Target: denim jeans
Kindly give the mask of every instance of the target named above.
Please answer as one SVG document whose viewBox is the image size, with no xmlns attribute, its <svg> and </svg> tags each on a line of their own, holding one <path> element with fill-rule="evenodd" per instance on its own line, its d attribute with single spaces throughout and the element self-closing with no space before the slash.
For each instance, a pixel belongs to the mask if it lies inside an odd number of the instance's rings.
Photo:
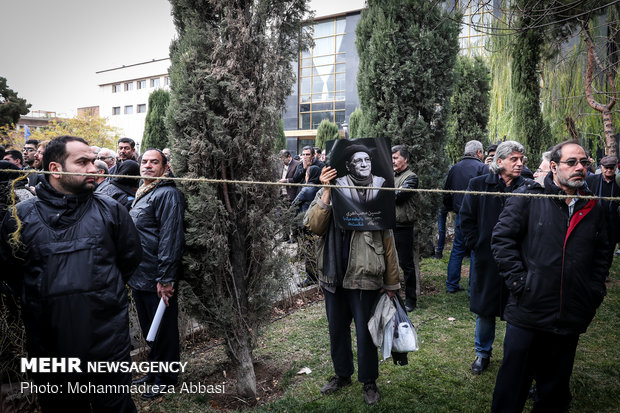
<svg viewBox="0 0 620 413">
<path fill-rule="evenodd" d="M 475 342 L 476 357 L 490 358 L 492 354 L 492 347 L 495 337 L 496 317 L 492 316 L 491 317 L 476 315 Z"/>
<path fill-rule="evenodd" d="M 446 291 L 455 291 L 460 288 L 461 268 L 463 259 L 466 254 L 470 255 L 470 272 L 474 267 L 474 260 L 473 256 L 465 245 L 463 234 L 462 235 L 460 224 L 461 218 L 459 214 L 455 214 L 455 227 L 453 247 L 449 259 L 447 272 Z"/>
<path fill-rule="evenodd" d="M 444 205 L 440 207 L 437 224 L 438 228 L 438 238 L 436 252 L 437 254 L 442 253 L 445 245 L 446 227 L 446 223 L 448 211 Z"/>
</svg>

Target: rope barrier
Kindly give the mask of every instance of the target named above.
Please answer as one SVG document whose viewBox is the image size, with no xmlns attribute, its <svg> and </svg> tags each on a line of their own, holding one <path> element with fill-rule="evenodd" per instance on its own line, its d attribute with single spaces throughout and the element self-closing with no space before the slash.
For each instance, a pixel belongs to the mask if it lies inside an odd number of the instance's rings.
<svg viewBox="0 0 620 413">
<path fill-rule="evenodd" d="M 513 196 L 537 198 L 574 199 L 573 198 L 592 200 L 620 201 L 620 197 L 604 197 L 589 195 L 534 194 L 530 193 L 498 192 L 473 191 L 461 190 L 452 190 L 428 188 L 402 188 L 380 187 L 363 187 L 366 189 L 384 191 L 398 191 L 419 193 L 452 194 L 465 194 L 485 196 Z M 154 179 L 158 180 L 169 180 L 179 182 L 192 182 L 197 183 L 220 184 L 257 185 L 274 186 L 313 187 L 324 188 L 359 189 L 359 186 L 288 183 L 265 181 L 249 181 L 225 179 L 174 177 L 161 176 Z M 111 174 L 83 173 L 73 172 L 55 172 L 31 170 L 19 170 L 5 169 L 0 172 L 19 173 L 27 175 L 34 174 L 47 174 L 77 176 L 85 176 L 117 178 L 145 179 L 154 180 L 153 176 L 134 176 Z"/>
</svg>

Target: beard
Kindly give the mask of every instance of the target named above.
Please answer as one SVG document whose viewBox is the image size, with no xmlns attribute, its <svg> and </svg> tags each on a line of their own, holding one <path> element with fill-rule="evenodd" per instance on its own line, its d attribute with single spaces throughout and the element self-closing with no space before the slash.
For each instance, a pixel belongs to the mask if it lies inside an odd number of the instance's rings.
<svg viewBox="0 0 620 413">
<path fill-rule="evenodd" d="M 59 184 L 66 190 L 70 193 L 75 194 L 86 192 L 91 192 L 95 189 L 94 181 L 86 181 L 89 180 L 93 180 L 93 177 L 86 177 L 75 175 L 63 175 L 59 181 Z"/>
<path fill-rule="evenodd" d="M 585 177 L 585 173 L 573 173 L 567 178 L 564 177 L 558 174 L 557 179 L 559 183 L 570 188 L 576 188 L 574 189 L 580 188 L 584 185 Z M 579 177 L 581 179 L 579 180 L 572 180 L 569 178 Z"/>
</svg>

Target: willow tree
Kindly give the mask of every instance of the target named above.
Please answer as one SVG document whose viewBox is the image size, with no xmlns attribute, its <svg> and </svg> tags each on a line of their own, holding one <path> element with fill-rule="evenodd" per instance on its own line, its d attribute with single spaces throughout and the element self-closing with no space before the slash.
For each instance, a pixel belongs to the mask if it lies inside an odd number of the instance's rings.
<svg viewBox="0 0 620 413">
<path fill-rule="evenodd" d="M 244 181 L 273 181 L 273 163 L 265 154 L 272 153 L 279 128 L 281 112 L 294 80 L 291 64 L 298 56 L 300 45 L 307 42 L 300 38 L 302 18 L 308 15 L 306 0 L 210 0 L 198 2 L 191 0 L 171 0 L 178 37 L 171 45 L 171 99 L 167 121 L 175 152 L 174 172 L 181 177 Z M 276 187 L 225 182 L 210 184 L 193 182 L 180 184 L 187 199 L 186 228 L 185 278 L 190 286 L 186 305 L 190 306 L 212 332 L 224 338 L 228 354 L 236 368 L 239 394 L 249 397 L 257 395 L 252 353 L 260 326 L 268 319 L 275 297 L 286 283 L 274 237 L 278 195 Z"/>
<path fill-rule="evenodd" d="M 356 44 L 360 62 L 357 82 L 360 104 L 363 115 L 361 137 L 391 137 L 393 145 L 406 144 L 413 156 L 410 161 L 411 169 L 418 175 L 420 188 L 438 188 L 447 167 L 444 151 L 447 140 L 446 126 L 453 83 L 453 71 L 459 49 L 458 39 L 460 15 L 450 17 L 438 3 L 425 0 L 368 0 L 368 9 L 363 11 L 356 29 Z M 439 197 L 419 194 L 417 206 L 418 222 L 416 229 L 420 241 L 415 245 L 429 245 L 439 203 Z"/>
</svg>

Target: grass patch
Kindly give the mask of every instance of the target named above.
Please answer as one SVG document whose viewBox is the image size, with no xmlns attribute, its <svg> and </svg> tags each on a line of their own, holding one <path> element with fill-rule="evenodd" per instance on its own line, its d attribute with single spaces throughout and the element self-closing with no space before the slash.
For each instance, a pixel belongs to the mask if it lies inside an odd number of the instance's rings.
<svg viewBox="0 0 620 413">
<path fill-rule="evenodd" d="M 505 323 L 498 320 L 492 360 L 489 369 L 479 376 L 472 373 L 470 367 L 475 358 L 474 343 L 475 315 L 470 312 L 467 292 L 448 294 L 444 293 L 448 256 L 441 260 L 425 259 L 421 264 L 423 294 L 418 300 L 418 307 L 410 316 L 417 329 L 421 351 L 409 354 L 409 365 L 396 367 L 390 359 L 380 364 L 378 384 L 382 397 L 377 406 L 367 407 L 363 401 L 361 384 L 354 380 L 353 385 L 329 396 L 322 396 L 318 390 L 333 373 L 329 350 L 329 337 L 324 304 L 320 301 L 273 323 L 264 330 L 254 355 L 260 363 L 274 365 L 274 370 L 283 372 L 277 379 L 278 394 L 273 400 L 251 409 L 260 412 L 323 412 L 327 411 L 350 412 L 366 411 L 383 412 L 407 411 L 420 412 L 489 412 L 497 372 L 502 360 Z M 620 259 L 616 257 L 612 269 L 612 281 L 608 284 L 608 294 L 589 329 L 580 339 L 570 389 L 574 395 L 571 412 L 616 412 L 620 403 L 620 324 Z M 139 406 L 140 411 L 179 411 L 192 412 L 218 410 L 217 400 L 207 395 L 177 395 L 166 396 L 161 402 Z M 199 375 L 198 371 L 214 371 L 223 366 L 223 351 L 214 349 L 193 359 L 182 357 L 192 365 L 201 367 L 193 369 L 192 376 Z M 464 263 L 462 286 L 467 286 L 467 262 Z M 311 375 L 296 375 L 302 367 L 311 368 Z M 530 400 L 525 411 L 532 409 Z"/>
</svg>

